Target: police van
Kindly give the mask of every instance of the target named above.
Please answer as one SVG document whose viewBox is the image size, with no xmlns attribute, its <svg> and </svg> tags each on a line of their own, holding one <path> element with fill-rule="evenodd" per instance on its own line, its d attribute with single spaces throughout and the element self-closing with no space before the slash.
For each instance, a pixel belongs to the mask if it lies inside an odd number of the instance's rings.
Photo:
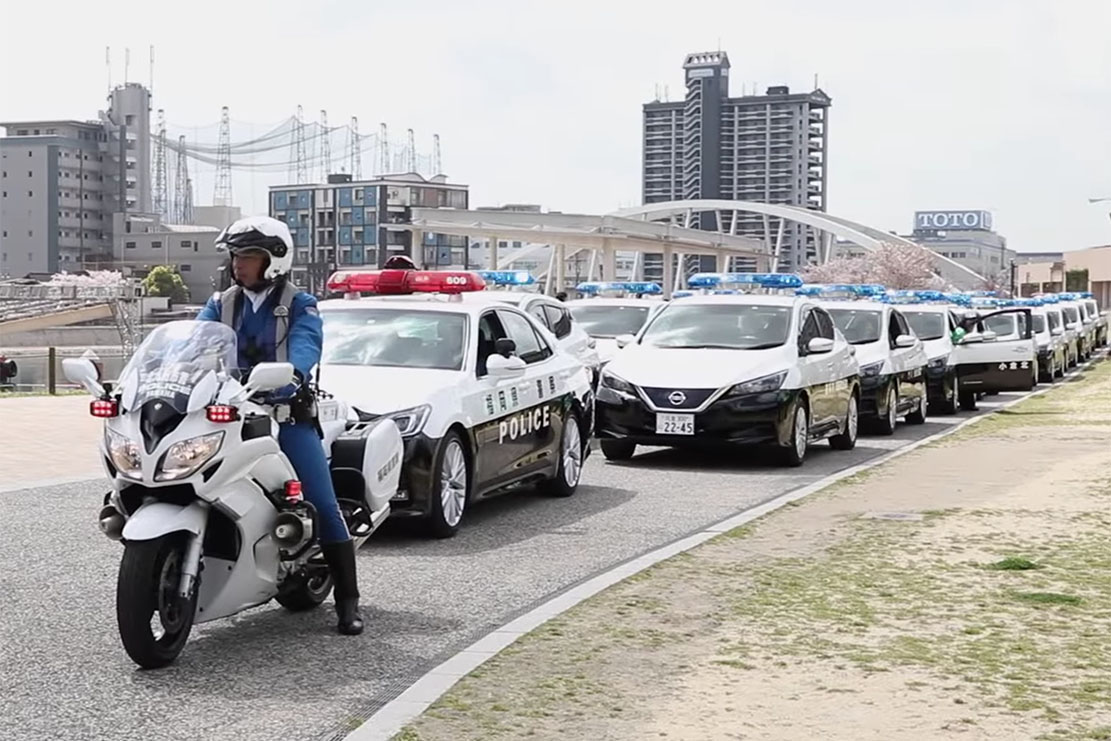
<svg viewBox="0 0 1111 741">
<path fill-rule="evenodd" d="M 1036 382 L 1038 369 L 1033 331 L 1032 308 L 1028 306 L 1017 307 L 1004 300 L 976 297 L 963 312 L 960 324 L 965 333 L 953 349 L 959 366 L 960 402 L 962 409 L 974 411 L 978 394 L 1032 389 Z"/>
<path fill-rule="evenodd" d="M 575 320 L 596 342 L 601 368 L 613 358 L 618 350 L 616 338 L 622 335 L 636 334 L 665 303 L 662 299 L 662 289 L 657 283 L 637 281 L 613 281 L 609 282 L 585 282 L 577 285 L 575 290 L 585 297 L 567 302 L 567 306 Z"/>
<path fill-rule="evenodd" d="M 915 335 L 905 317 L 892 305 L 881 300 L 886 296 L 886 287 L 869 284 L 837 284 L 833 285 L 807 285 L 800 289 L 801 294 L 820 299 L 820 303 L 829 313 L 837 327 L 855 349 L 861 377 L 861 414 L 879 434 L 890 435 L 894 433 L 898 418 L 903 417 L 908 424 L 924 424 L 927 410 L 926 368 L 928 360 L 923 344 Z"/>
<path fill-rule="evenodd" d="M 794 296 L 792 290 L 803 283 L 798 276 L 787 274 L 697 274 L 688 281 L 693 285 L 743 285 L 752 292 L 733 295 L 694 295 L 666 303 L 637 334 L 616 338 L 623 349 L 603 370 L 596 400 L 597 433 L 604 456 L 612 461 L 632 458 L 638 446 L 696 447 L 768 444 L 776 449 L 784 465 L 800 466 L 813 442 L 827 438 L 834 449 L 849 450 L 855 446 L 858 426 L 859 369 L 851 350 L 825 310 L 810 298 Z M 765 292 L 788 290 L 790 294 Z"/>
<path fill-rule="evenodd" d="M 346 297 L 319 302 L 325 332 L 319 379 L 330 391 L 350 403 L 366 421 L 385 416 L 397 422 L 405 445 L 401 490 L 391 503 L 394 516 L 422 517 L 429 533 L 439 538 L 454 535 L 474 501 L 533 483 L 552 496 L 571 496 L 577 489 L 593 426 L 593 396 L 589 372 L 536 317 L 509 303 L 463 301 L 460 296 L 485 290 L 485 281 L 475 273 L 449 271 L 353 270 L 336 272 L 328 281 L 329 289 Z"/>
</svg>

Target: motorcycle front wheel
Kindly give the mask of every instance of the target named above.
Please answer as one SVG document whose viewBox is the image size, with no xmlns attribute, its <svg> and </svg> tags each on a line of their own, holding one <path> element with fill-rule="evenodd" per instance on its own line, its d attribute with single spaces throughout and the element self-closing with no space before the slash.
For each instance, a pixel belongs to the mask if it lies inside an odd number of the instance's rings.
<svg viewBox="0 0 1111 741">
<path fill-rule="evenodd" d="M 148 541 L 126 542 L 118 577 L 116 606 L 118 627 L 125 651 L 134 662 L 144 669 L 160 668 L 173 662 L 183 649 L 194 623 L 197 586 L 188 600 L 179 595 L 182 567 L 188 541 L 183 533 L 175 533 Z"/>
</svg>

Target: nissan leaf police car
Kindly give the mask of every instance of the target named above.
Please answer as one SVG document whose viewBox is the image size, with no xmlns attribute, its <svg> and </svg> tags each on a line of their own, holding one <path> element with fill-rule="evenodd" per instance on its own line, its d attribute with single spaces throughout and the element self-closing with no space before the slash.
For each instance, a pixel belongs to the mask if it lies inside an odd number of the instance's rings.
<svg viewBox="0 0 1111 741">
<path fill-rule="evenodd" d="M 851 450 L 856 444 L 859 395 L 858 366 L 849 347 L 824 309 L 807 297 L 743 292 L 737 295 L 694 295 L 665 304 L 635 336 L 625 335 L 617 339 L 624 349 L 603 369 L 596 402 L 596 432 L 604 455 L 612 461 L 632 458 L 637 446 L 702 447 L 718 444 L 770 444 L 777 448 L 785 465 L 800 466 L 811 443 L 826 437 L 835 449 Z M 802 284 L 798 276 L 787 274 L 697 274 L 688 282 L 696 287 L 738 283 L 752 289 L 792 289 Z"/>
<path fill-rule="evenodd" d="M 1035 383 L 1053 383 L 1058 378 L 1063 376 L 1067 361 L 1066 357 L 1067 349 L 1063 327 L 1053 324 L 1060 321 L 1059 315 L 1049 311 L 1042 299 L 1032 298 L 1021 298 L 1012 300 L 1011 305 L 1031 307 L 1032 332 L 1036 353 L 1036 364 Z"/>
<path fill-rule="evenodd" d="M 975 410 L 977 394 L 1033 389 L 1038 373 L 1031 306 L 1013 306 L 1011 301 L 984 297 L 973 297 L 969 306 L 963 313 L 960 325 L 965 332 L 953 350 L 959 367 L 960 401 L 962 409 Z"/>
<path fill-rule="evenodd" d="M 572 355 L 560 348 L 553 334 L 533 316 L 506 302 L 463 302 L 458 295 L 486 289 L 482 278 L 471 272 L 397 270 L 339 271 L 329 279 L 328 288 L 346 297 L 322 301 L 318 306 L 325 327 L 320 377 L 331 391 L 355 407 L 364 420 L 387 416 L 398 424 L 405 446 L 401 490 L 391 503 L 394 515 L 423 517 L 430 533 L 440 538 L 454 535 L 472 502 L 528 483 L 554 496 L 570 496 L 577 488 L 593 424 L 593 397 L 588 370 Z"/>
<path fill-rule="evenodd" d="M 835 285 L 808 285 L 800 289 L 801 294 L 820 299 L 820 305 L 827 310 L 837 327 L 855 349 L 861 377 L 861 413 L 882 435 L 894 434 L 898 417 L 903 417 L 908 424 L 924 424 L 927 408 L 926 369 L 928 361 L 922 341 L 917 338 L 903 314 L 892 305 L 881 300 L 886 294 L 885 287 L 871 284 L 839 284 Z"/>
<path fill-rule="evenodd" d="M 525 271 L 503 271 L 485 270 L 476 272 L 486 283 L 489 290 L 464 294 L 464 300 L 481 302 L 498 301 L 514 305 L 531 316 L 554 335 L 558 344 L 577 358 L 596 375 L 599 365 L 599 358 L 595 342 L 576 322 L 565 304 L 554 298 L 541 293 L 524 290 L 536 283 L 535 277 Z"/>
<path fill-rule="evenodd" d="M 1051 331 L 1059 330 L 1059 335 L 1064 347 L 1065 362 L 1063 369 L 1075 368 L 1079 361 L 1079 336 L 1075 329 L 1070 328 L 1060 303 L 1060 298 L 1055 294 L 1039 294 L 1034 297 L 1043 303 Z"/>
<path fill-rule="evenodd" d="M 662 290 L 658 283 L 631 281 L 627 282 L 585 282 L 575 287 L 577 291 L 587 297 L 569 301 L 566 305 L 577 323 L 595 340 L 600 363 L 603 368 L 618 352 L 616 337 L 629 334 L 635 335 L 665 303 L 662 299 Z"/>
<path fill-rule="evenodd" d="M 922 344 L 927 357 L 926 380 L 928 411 L 932 414 L 955 414 L 959 409 L 959 387 L 958 368 L 953 354 L 954 336 L 959 320 L 948 297 L 944 293 L 934 290 L 901 290 L 888 294 L 888 301 L 896 306 Z"/>
</svg>

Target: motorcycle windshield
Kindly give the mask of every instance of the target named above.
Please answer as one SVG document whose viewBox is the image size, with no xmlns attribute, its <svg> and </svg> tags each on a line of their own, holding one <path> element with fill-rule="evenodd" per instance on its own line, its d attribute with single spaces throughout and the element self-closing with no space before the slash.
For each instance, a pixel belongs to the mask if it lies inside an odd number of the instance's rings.
<svg viewBox="0 0 1111 741">
<path fill-rule="evenodd" d="M 151 332 L 138 348 L 120 375 L 121 381 L 128 386 L 134 385 L 136 394 L 132 408 L 138 409 L 148 401 L 161 400 L 181 415 L 186 412 L 190 396 L 195 388 L 208 373 L 230 374 L 237 369 L 238 358 L 236 333 L 230 328 L 218 322 L 200 321 L 174 321 L 159 326 Z"/>
</svg>

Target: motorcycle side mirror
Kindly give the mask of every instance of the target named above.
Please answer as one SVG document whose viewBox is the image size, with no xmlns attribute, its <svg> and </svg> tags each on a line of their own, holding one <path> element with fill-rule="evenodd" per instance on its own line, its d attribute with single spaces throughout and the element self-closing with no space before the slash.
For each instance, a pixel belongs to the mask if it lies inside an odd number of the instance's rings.
<svg viewBox="0 0 1111 741">
<path fill-rule="evenodd" d="M 90 359 L 84 358 L 65 358 L 62 362 L 64 376 L 71 382 L 82 386 L 92 395 L 99 397 L 104 395 L 105 390 L 100 381 L 100 372 Z"/>
<path fill-rule="evenodd" d="M 244 390 L 247 398 L 257 393 L 277 390 L 293 382 L 294 378 L 294 367 L 291 363 L 271 362 L 264 362 L 256 365 L 251 372 Z"/>
</svg>

